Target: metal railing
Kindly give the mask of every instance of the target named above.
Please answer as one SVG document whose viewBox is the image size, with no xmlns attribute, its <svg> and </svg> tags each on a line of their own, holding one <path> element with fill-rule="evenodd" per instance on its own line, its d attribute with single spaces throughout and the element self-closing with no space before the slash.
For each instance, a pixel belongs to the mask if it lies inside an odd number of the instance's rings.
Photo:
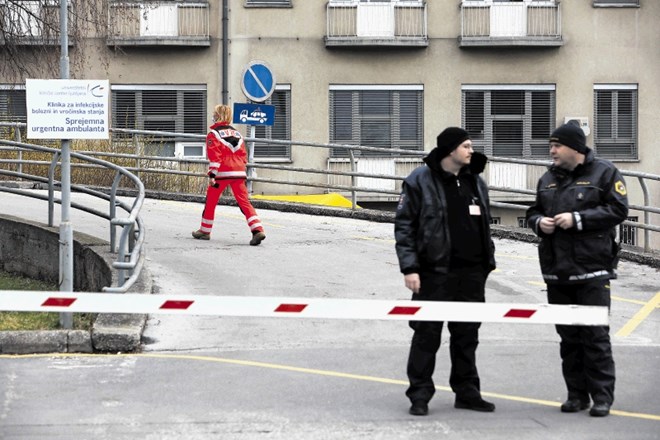
<svg viewBox="0 0 660 440">
<path fill-rule="evenodd" d="M 326 45 L 363 44 L 374 44 L 383 43 L 407 45 L 427 45 L 427 7 L 425 2 L 387 3 L 365 3 L 354 0 L 335 0 L 328 3 L 326 9 Z"/>
<path fill-rule="evenodd" d="M 77 152 L 71 152 L 71 158 L 83 161 L 86 164 L 71 164 L 75 166 L 85 165 L 114 171 L 114 177 L 108 193 L 96 190 L 84 185 L 72 184 L 70 189 L 108 201 L 108 211 L 104 212 L 73 202 L 72 207 L 110 221 L 110 253 L 117 253 L 117 259 L 112 263 L 112 267 L 117 270 L 117 287 L 105 286 L 102 291 L 113 293 L 124 293 L 137 281 L 144 263 L 143 249 L 145 228 L 139 213 L 145 199 L 145 188 L 140 179 L 124 168 L 107 161 L 96 158 Z M 48 226 L 54 226 L 54 203 L 61 203 L 61 199 L 55 197 L 55 191 L 60 188 L 60 182 L 54 177 L 61 158 L 61 150 L 21 142 L 20 129 L 14 129 L 15 141 L 0 140 L 0 151 L 16 151 L 17 159 L 1 159 L 0 164 L 15 165 L 18 170 L 14 171 L 0 166 L 0 175 L 37 182 L 46 185 L 48 189 L 47 195 L 21 189 L 0 186 L 1 191 L 48 201 Z M 137 193 L 131 205 L 119 199 L 117 195 L 122 178 L 126 178 L 133 184 Z M 23 173 L 24 165 L 48 165 L 48 171 L 46 176 Z M 25 152 L 39 152 L 52 155 L 51 162 L 26 160 L 23 156 Z M 0 122 L 0 127 L 7 126 L 17 128 L 26 126 L 23 124 Z M 123 209 L 129 215 L 125 218 L 118 215 L 117 208 Z M 117 240 L 117 227 L 123 228 Z"/>
<path fill-rule="evenodd" d="M 562 41 L 561 18 L 559 2 L 550 1 L 533 3 L 521 2 L 509 2 L 485 4 L 463 1 L 461 5 L 461 33 L 460 40 L 462 44 L 476 43 L 481 45 L 498 44 L 558 44 Z"/>
<path fill-rule="evenodd" d="M 163 1 L 155 0 L 134 1 L 120 0 L 110 0 L 108 10 L 108 44 L 127 45 L 139 45 L 144 44 L 155 45 L 210 45 L 210 14 L 208 1 L 194 0 Z"/>
<path fill-rule="evenodd" d="M 59 2 L 8 2 L 0 1 L 0 46 L 9 43 L 19 45 L 58 45 L 60 41 L 60 17 L 60 7 Z M 73 15 L 73 5 L 68 4 L 69 20 L 75 23 L 72 19 Z M 69 35 L 72 42 L 72 32 L 76 32 L 72 26 Z"/>
<path fill-rule="evenodd" d="M 380 194 L 395 197 L 399 196 L 401 183 L 413 168 L 421 164 L 421 159 L 429 152 L 337 144 L 332 144 L 251 138 L 247 137 L 248 147 L 253 151 L 255 142 L 325 150 L 341 149 L 347 151 L 348 159 L 343 159 L 347 167 L 331 169 L 333 161 L 329 160 L 327 169 L 295 167 L 286 164 L 266 163 L 258 160 L 248 163 L 248 182 L 268 185 L 318 188 L 324 192 L 338 191 L 348 195 L 352 203 L 352 209 L 357 209 L 357 195 Z M 199 178 L 199 193 L 203 193 L 207 179 L 207 159 L 198 159 L 142 155 L 95 151 L 77 152 L 87 157 L 99 156 L 114 159 L 126 159 L 135 163 L 135 167 L 125 166 L 120 168 L 137 176 L 158 174 Z M 651 249 L 651 232 L 660 233 L 660 227 L 651 223 L 651 215 L 660 215 L 660 208 L 652 205 L 649 183 L 660 184 L 660 175 L 640 172 L 621 170 L 622 175 L 626 178 L 629 188 L 634 179 L 640 185 L 643 204 L 631 204 L 629 209 L 643 213 L 643 222 L 624 221 L 623 225 L 644 230 L 643 249 L 648 253 Z M 402 168 L 392 174 L 360 172 L 358 165 L 362 152 L 396 154 L 401 157 L 391 159 L 401 162 Z M 111 129 L 113 133 L 133 136 L 135 143 L 144 144 L 138 137 L 159 138 L 172 138 L 205 139 L 204 135 L 139 130 Z M 550 165 L 549 161 L 491 157 L 484 176 L 488 182 L 489 164 L 511 164 L 539 168 L 535 175 L 539 175 Z M 495 194 L 524 195 L 532 201 L 536 193 L 535 187 L 527 185 L 520 187 L 490 185 L 490 191 Z M 497 196 L 491 195 L 491 206 L 500 208 L 524 211 L 529 207 L 525 204 L 496 201 Z M 395 181 L 395 189 L 384 189 L 379 186 L 367 186 L 375 181 Z M 0 165 L 4 163 L 25 164 L 25 160 L 0 160 Z M 271 177 L 257 176 L 255 170 L 263 170 L 274 175 Z M 296 179 L 279 177 L 291 175 L 301 177 Z M 74 168 L 86 164 L 72 164 Z"/>
</svg>

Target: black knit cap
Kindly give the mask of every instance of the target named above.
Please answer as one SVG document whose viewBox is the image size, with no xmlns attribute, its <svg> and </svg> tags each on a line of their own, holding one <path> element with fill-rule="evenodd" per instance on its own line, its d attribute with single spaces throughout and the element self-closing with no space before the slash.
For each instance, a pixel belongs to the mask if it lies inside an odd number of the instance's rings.
<svg viewBox="0 0 660 440">
<path fill-rule="evenodd" d="M 550 138 L 550 142 L 555 142 L 569 147 L 580 153 L 585 154 L 589 151 L 586 145 L 586 137 L 582 129 L 577 125 L 571 122 L 562 125 L 553 131 Z"/>
<path fill-rule="evenodd" d="M 462 143 L 470 138 L 468 132 L 461 128 L 457 127 L 448 127 L 437 136 L 437 147 L 439 158 L 440 160 L 447 156 Z"/>
</svg>

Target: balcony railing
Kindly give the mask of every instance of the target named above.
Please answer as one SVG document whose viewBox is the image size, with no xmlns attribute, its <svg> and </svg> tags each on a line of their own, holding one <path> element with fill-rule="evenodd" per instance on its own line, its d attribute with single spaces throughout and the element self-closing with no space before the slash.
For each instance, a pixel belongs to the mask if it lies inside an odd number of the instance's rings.
<svg viewBox="0 0 660 440">
<path fill-rule="evenodd" d="M 160 45 L 177 46 L 210 46 L 209 1 L 144 1 L 136 2 L 111 0 L 109 7 L 107 44 L 114 46 L 156 46 Z"/>
<path fill-rule="evenodd" d="M 551 1 L 533 2 L 505 2 L 488 4 L 464 1 L 461 5 L 461 34 L 459 38 L 460 47 L 483 46 L 561 46 L 563 43 L 561 31 L 561 18 L 559 2 Z"/>
<path fill-rule="evenodd" d="M 332 1 L 327 4 L 327 31 L 325 41 L 326 46 L 410 46 L 423 47 L 428 46 L 427 19 L 427 4 L 422 2 L 390 3 L 364 3 L 354 0 Z"/>
<path fill-rule="evenodd" d="M 6 2 L 0 1 L 0 45 L 9 44 L 23 46 L 37 45 L 41 46 L 60 45 L 60 8 L 59 1 L 55 2 Z M 69 4 L 69 44 L 72 44 L 71 32 L 75 30 L 75 22 L 72 22 L 71 9 L 71 4 Z"/>
</svg>

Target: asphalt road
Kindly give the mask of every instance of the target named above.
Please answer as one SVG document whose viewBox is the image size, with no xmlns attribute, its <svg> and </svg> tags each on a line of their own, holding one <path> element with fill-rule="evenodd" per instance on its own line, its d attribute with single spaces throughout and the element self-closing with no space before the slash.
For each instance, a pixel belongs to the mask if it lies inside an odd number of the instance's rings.
<svg viewBox="0 0 660 440">
<path fill-rule="evenodd" d="M 660 273 L 655 269 L 623 261 L 620 266 L 620 279 L 612 283 L 611 329 L 617 372 L 616 399 L 611 416 L 603 419 L 590 418 L 587 413 L 561 414 L 558 406 L 566 397 L 560 370 L 558 339 L 551 324 L 482 324 L 478 361 L 484 397 L 498 405 L 496 413 L 488 414 L 453 409 L 453 395 L 448 387 L 449 358 L 446 334 L 438 356 L 435 378 L 438 389 L 426 418 L 407 414 L 405 363 L 412 332 L 404 322 L 154 315 L 148 321 L 141 354 L 0 356 L 0 439 L 285 439 L 473 439 L 657 439 L 660 426 L 660 380 L 657 373 L 660 357 Z M 238 207 L 219 206 L 212 241 L 194 241 L 189 233 L 198 227 L 202 204 L 147 200 L 142 212 L 147 228 L 147 263 L 159 293 L 246 296 L 282 296 L 373 299 L 410 299 L 395 259 L 392 224 L 260 210 L 268 238 L 258 247 L 248 246 L 250 235 Z M 487 281 L 487 301 L 528 304 L 546 302 L 534 244 L 496 239 L 498 269 Z M 46 222 L 46 204 L 0 193 L 0 212 Z M 91 216 L 73 211 L 73 229 L 107 239 L 108 227 Z M 98 204 L 74 194 L 77 201 Z"/>
</svg>

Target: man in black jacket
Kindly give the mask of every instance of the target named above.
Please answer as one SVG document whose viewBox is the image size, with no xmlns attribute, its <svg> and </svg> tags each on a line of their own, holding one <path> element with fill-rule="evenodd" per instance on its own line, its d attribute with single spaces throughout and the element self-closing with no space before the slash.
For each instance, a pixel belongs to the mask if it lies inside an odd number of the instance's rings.
<svg viewBox="0 0 660 440">
<path fill-rule="evenodd" d="M 478 175 L 485 168 L 486 156 L 474 152 L 467 131 L 457 127 L 448 127 L 437 138 L 437 146 L 424 160 L 426 165 L 416 169 L 404 181 L 395 219 L 396 250 L 405 284 L 413 293 L 412 300 L 485 302 L 485 284 L 488 273 L 495 268 L 494 245 L 490 236 L 490 218 L 488 188 Z M 476 366 L 476 352 L 480 322 L 449 322 L 451 370 L 449 382 L 455 394 L 455 407 L 486 412 L 494 412 L 495 406 L 481 398 L 480 381 Z M 407 367 L 410 385 L 406 393 L 412 404 L 409 412 L 414 415 L 427 415 L 428 403 L 436 390 L 431 376 L 434 371 L 436 354 L 440 345 L 443 322 L 410 321 L 410 327 L 414 330 Z"/>
<path fill-rule="evenodd" d="M 554 163 L 538 182 L 536 201 L 527 211 L 528 226 L 540 237 L 539 254 L 541 269 L 547 288 L 548 301 L 552 304 L 568 304 L 610 306 L 610 279 L 616 278 L 616 264 L 618 256 L 618 246 L 615 239 L 615 227 L 627 218 L 628 210 L 627 192 L 623 178 L 612 162 L 595 158 L 592 150 L 586 146 L 586 138 L 581 128 L 573 124 L 565 124 L 556 129 L 550 137 L 550 154 Z M 577 412 L 588 408 L 592 398 L 594 403 L 590 411 L 591 416 L 608 416 L 614 397 L 615 371 L 608 326 L 577 326 L 557 325 L 556 329 L 560 337 L 560 353 L 562 360 L 562 370 L 568 392 L 568 398 L 561 406 L 561 412 Z"/>
</svg>

